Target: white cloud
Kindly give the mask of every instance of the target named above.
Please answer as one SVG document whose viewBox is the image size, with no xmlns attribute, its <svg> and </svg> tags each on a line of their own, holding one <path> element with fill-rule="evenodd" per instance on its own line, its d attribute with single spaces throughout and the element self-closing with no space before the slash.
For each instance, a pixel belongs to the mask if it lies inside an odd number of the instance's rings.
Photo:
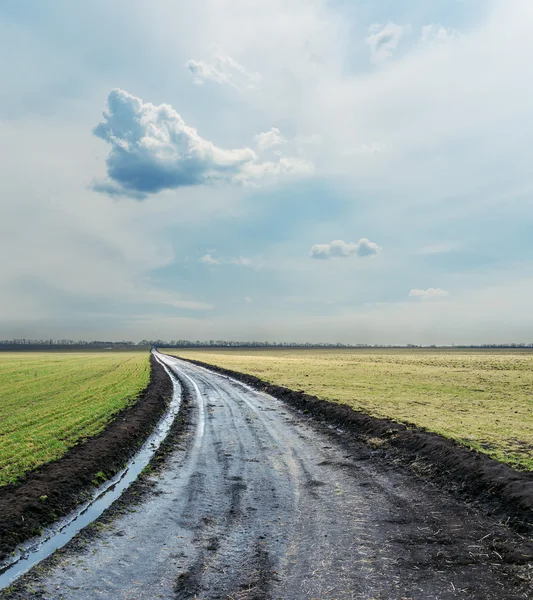
<svg viewBox="0 0 533 600">
<path fill-rule="evenodd" d="M 428 299 L 440 297 L 445 297 L 449 295 L 448 291 L 437 288 L 429 288 L 427 289 L 411 289 L 408 295 L 411 297 L 415 297 L 419 298 L 423 300 Z"/>
<path fill-rule="evenodd" d="M 334 257 L 345 257 L 355 255 L 361 257 L 366 257 L 378 254 L 382 249 L 375 243 L 370 241 L 366 238 L 361 238 L 358 243 L 347 243 L 341 240 L 336 240 L 326 244 L 316 244 L 312 246 L 310 253 L 310 257 L 317 259 L 328 259 Z"/>
<path fill-rule="evenodd" d="M 282 157 L 277 161 L 256 162 L 247 166 L 243 176 L 245 182 L 253 183 L 255 181 L 260 181 L 264 178 L 281 176 L 282 175 L 311 175 L 314 171 L 314 164 L 308 160 L 295 157 Z"/>
<path fill-rule="evenodd" d="M 410 33 L 411 29 L 409 25 L 403 26 L 390 22 L 386 25 L 376 24 L 369 28 L 369 34 L 366 40 L 371 49 L 372 55 L 373 62 L 380 62 L 390 58 L 397 47 L 400 41 L 406 34 Z"/>
<path fill-rule="evenodd" d="M 200 258 L 200 262 L 205 264 L 214 265 L 219 265 L 220 263 L 220 259 L 217 259 L 213 257 L 211 253 L 207 253 L 202 257 Z"/>
<path fill-rule="evenodd" d="M 249 296 L 245 296 L 247 297 L 244 297 L 244 302 L 249 304 L 253 302 L 251 298 Z"/>
<path fill-rule="evenodd" d="M 231 57 L 219 51 L 215 51 L 209 59 L 201 61 L 192 59 L 188 61 L 186 65 L 193 76 L 194 83 L 201 86 L 206 81 L 213 81 L 222 84 L 226 84 L 231 86 L 238 90 L 248 89 L 252 90 L 257 88 L 261 78 L 259 74 L 248 70 Z"/>
<path fill-rule="evenodd" d="M 227 265 L 248 266 L 252 266 L 253 262 L 250 258 L 242 256 L 236 257 L 217 257 L 213 255 L 217 253 L 213 249 L 200 258 L 199 262 L 210 265 Z"/>
<path fill-rule="evenodd" d="M 420 41 L 423 43 L 445 43 L 458 38 L 460 35 L 458 31 L 452 28 L 444 28 L 443 26 L 435 24 L 431 24 L 422 27 L 422 31 Z"/>
<path fill-rule="evenodd" d="M 259 183 L 267 177 L 289 174 L 305 174 L 313 171 L 311 163 L 292 157 L 283 157 L 276 161 L 261 162 L 256 152 L 250 148 L 224 149 L 201 137 L 195 129 L 185 124 L 180 115 L 168 104 L 156 105 L 147 103 L 123 90 L 115 89 L 108 96 L 108 110 L 104 114 L 104 120 L 94 130 L 94 134 L 113 146 L 107 160 L 108 181 L 94 183 L 93 189 L 112 195 L 123 195 L 141 199 L 148 194 L 167 189 L 220 182 Z"/>
<path fill-rule="evenodd" d="M 269 149 L 273 147 L 287 143 L 287 139 L 283 136 L 278 128 L 271 128 L 271 130 L 267 132 L 256 134 L 254 138 L 256 143 L 257 148 L 261 151 Z"/>
</svg>

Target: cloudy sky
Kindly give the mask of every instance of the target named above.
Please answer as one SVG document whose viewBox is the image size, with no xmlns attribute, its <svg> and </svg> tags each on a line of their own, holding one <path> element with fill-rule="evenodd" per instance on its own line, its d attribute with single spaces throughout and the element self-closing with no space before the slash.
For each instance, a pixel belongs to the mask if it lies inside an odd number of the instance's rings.
<svg viewBox="0 0 533 600">
<path fill-rule="evenodd" d="M 0 337 L 115 339 L 254 339 L 370 343 L 410 343 L 433 344 L 533 341 L 533 36 L 533 3 L 529 0 L 202 0 L 95 0 L 83 3 L 66 0 L 3 0 L 0 6 L 0 243 L 2 262 L 0 285 Z"/>
</svg>

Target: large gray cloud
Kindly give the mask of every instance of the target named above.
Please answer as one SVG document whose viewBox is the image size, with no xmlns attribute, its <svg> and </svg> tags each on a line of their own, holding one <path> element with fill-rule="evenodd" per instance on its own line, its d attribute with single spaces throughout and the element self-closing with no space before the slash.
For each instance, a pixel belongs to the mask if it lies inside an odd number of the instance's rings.
<svg viewBox="0 0 533 600">
<path fill-rule="evenodd" d="M 268 176 L 290 173 L 302 173 L 311 171 L 313 166 L 297 158 L 285 157 L 276 162 L 261 162 L 256 152 L 250 148 L 224 149 L 201 137 L 195 129 L 185 124 L 182 117 L 168 104 L 157 105 L 147 103 L 123 90 L 114 88 L 108 96 L 108 109 L 104 113 L 104 120 L 94 128 L 94 134 L 110 144 L 111 151 L 107 159 L 108 181 L 94 183 L 93 189 L 112 195 L 124 195 L 139 199 L 162 190 L 211 183 L 219 181 L 250 182 L 258 181 Z"/>
<path fill-rule="evenodd" d="M 310 257 L 317 259 L 328 259 L 334 257 L 346 257 L 354 255 L 361 257 L 368 257 L 379 253 L 382 249 L 375 243 L 370 241 L 366 238 L 361 238 L 358 243 L 347 243 L 341 240 L 335 240 L 330 243 L 324 244 L 316 244 L 312 246 L 310 253 Z"/>
</svg>

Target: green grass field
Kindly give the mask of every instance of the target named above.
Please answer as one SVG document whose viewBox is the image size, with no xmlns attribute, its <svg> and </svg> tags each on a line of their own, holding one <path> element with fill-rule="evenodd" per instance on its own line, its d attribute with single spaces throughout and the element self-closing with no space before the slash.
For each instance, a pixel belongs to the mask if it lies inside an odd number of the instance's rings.
<svg viewBox="0 0 533 600">
<path fill-rule="evenodd" d="M 149 352 L 139 352 L 12 352 L 0 353 L 0 486 L 17 481 L 22 475 L 49 461 L 61 457 L 67 450 L 78 442 L 101 431 L 116 413 L 136 399 L 140 391 L 146 387 L 150 376 Z"/>
<path fill-rule="evenodd" d="M 420 427 L 457 440 L 467 446 L 481 451 L 518 469 L 533 470 L 533 351 L 451 350 L 269 350 L 237 350 L 172 350 L 168 352 L 255 375 L 265 380 L 296 390 L 303 390 L 320 398 L 345 403 L 360 411 Z"/>
</svg>

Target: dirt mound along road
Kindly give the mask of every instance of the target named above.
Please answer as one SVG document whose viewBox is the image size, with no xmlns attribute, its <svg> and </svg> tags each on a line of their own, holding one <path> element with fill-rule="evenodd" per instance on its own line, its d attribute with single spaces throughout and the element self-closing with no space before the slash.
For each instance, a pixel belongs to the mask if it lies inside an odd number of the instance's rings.
<svg viewBox="0 0 533 600">
<path fill-rule="evenodd" d="M 527 567 L 523 559 L 531 549 L 518 535 L 392 464 L 375 458 L 366 445 L 355 442 L 347 446 L 333 431 L 324 432 L 310 420 L 300 417 L 278 400 L 189 363 L 165 357 L 195 402 L 190 427 L 154 482 L 153 492 L 130 512 L 118 516 L 83 547 L 74 545 L 49 565 L 43 574 L 27 578 L 24 589 L 12 598 L 119 599 L 272 599 L 295 600 L 402 599 L 445 600 L 453 598 L 513 600 L 532 597 Z"/>
<path fill-rule="evenodd" d="M 21 484 L 0 487 L 0 561 L 20 543 L 38 534 L 43 527 L 52 523 L 69 512 L 86 498 L 87 492 L 102 482 L 98 475 L 103 472 L 108 477 L 119 471 L 146 439 L 165 410 L 172 395 L 172 383 L 164 368 L 151 356 L 151 379 L 149 385 L 135 404 L 121 411 L 102 433 L 73 448 L 59 460 L 46 464 L 28 475 Z"/>
</svg>

